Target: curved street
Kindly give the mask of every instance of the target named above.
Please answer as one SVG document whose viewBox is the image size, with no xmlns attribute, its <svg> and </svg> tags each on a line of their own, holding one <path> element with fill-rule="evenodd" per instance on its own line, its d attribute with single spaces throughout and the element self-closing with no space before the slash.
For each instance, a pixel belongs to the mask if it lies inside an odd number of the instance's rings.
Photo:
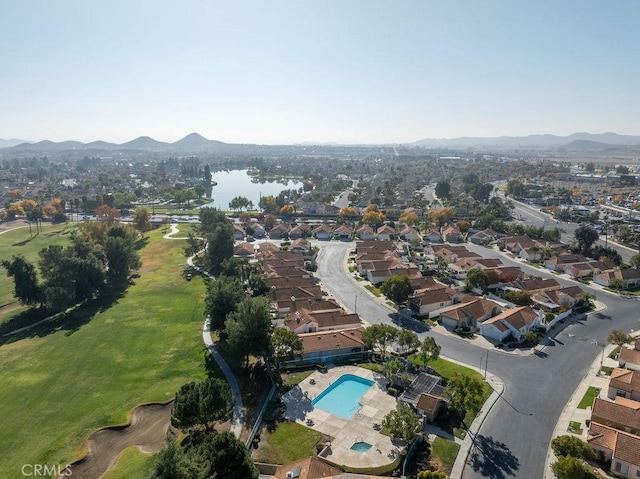
<svg viewBox="0 0 640 479">
<path fill-rule="evenodd" d="M 553 431 L 563 409 L 601 349 L 598 345 L 604 345 L 608 334 L 613 328 L 628 331 L 640 328 L 638 302 L 634 299 L 624 298 L 580 284 L 584 290 L 596 294 L 599 301 L 605 304 L 606 309 L 589 315 L 586 320 L 574 322 L 563 329 L 545 347 L 538 347 L 536 354 L 525 356 L 512 354 L 496 349 L 488 352 L 488 371 L 500 377 L 504 383 L 504 392 L 487 416 L 479 431 L 475 447 L 463 472 L 462 478 L 492 478 L 499 479 L 513 477 L 542 478 L 544 474 L 546 455 Z M 347 253 L 354 248 L 354 243 L 328 242 L 316 242 L 320 247 L 317 275 L 327 290 L 347 309 L 357 312 L 367 322 L 393 324 L 390 316 L 391 310 L 358 284 L 346 268 Z M 432 331 L 418 333 L 420 337 L 433 336 L 442 347 L 443 356 L 477 367 L 481 366 L 487 351 L 466 340 Z M 537 276 L 552 277 L 564 284 L 576 284 L 542 270 L 530 267 L 509 259 L 494 250 L 478 247 L 485 257 L 499 257 L 506 264 L 514 264 Z M 475 250 L 475 245 L 467 244 L 469 250 Z"/>
</svg>

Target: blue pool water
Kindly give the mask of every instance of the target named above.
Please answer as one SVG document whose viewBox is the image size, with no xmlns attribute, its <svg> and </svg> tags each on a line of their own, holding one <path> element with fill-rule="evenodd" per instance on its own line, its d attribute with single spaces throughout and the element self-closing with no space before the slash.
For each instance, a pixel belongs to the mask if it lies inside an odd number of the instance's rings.
<svg viewBox="0 0 640 479">
<path fill-rule="evenodd" d="M 365 452 L 369 450 L 372 446 L 371 444 L 364 442 L 360 441 L 353 444 L 350 449 L 356 452 Z"/>
<path fill-rule="evenodd" d="M 359 402 L 360 397 L 371 387 L 373 381 L 349 374 L 346 374 L 341 376 L 312 401 L 312 405 L 327 412 L 346 419 L 351 418 L 358 410 L 362 406 Z"/>
</svg>

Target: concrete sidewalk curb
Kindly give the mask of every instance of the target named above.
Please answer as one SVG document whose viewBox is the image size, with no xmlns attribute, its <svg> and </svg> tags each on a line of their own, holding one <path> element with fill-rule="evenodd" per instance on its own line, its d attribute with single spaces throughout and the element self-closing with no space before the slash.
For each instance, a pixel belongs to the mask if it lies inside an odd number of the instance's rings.
<svg viewBox="0 0 640 479">
<path fill-rule="evenodd" d="M 485 420 L 492 408 L 502 395 L 504 390 L 504 382 L 497 376 L 488 371 L 486 380 L 492 388 L 493 392 L 489 397 L 476 417 L 470 427 L 468 432 L 463 440 L 455 462 L 450 475 L 450 479 L 460 479 L 468 462 L 472 450 L 475 444 L 475 439 Z M 456 363 L 475 370 L 481 374 L 484 374 L 480 369 L 451 359 L 443 356 L 443 358 Z"/>
</svg>

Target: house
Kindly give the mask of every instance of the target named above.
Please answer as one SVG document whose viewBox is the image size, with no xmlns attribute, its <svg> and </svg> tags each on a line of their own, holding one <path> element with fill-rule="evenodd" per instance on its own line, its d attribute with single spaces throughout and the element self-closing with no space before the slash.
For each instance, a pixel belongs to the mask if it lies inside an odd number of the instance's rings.
<svg viewBox="0 0 640 479">
<path fill-rule="evenodd" d="M 636 371 L 640 371 L 640 339 L 636 339 L 635 343 L 634 348 L 622 347 L 618 357 L 619 366 L 628 369 Z"/>
<path fill-rule="evenodd" d="M 430 315 L 437 311 L 452 305 L 466 295 L 464 293 L 453 288 L 438 283 L 434 286 L 426 289 L 416 291 L 409 299 L 409 308 L 413 314 L 420 316 Z"/>
<path fill-rule="evenodd" d="M 561 287 L 560 283 L 553 278 L 544 279 L 540 278 L 529 278 L 525 279 L 521 279 L 513 282 L 511 286 L 522 291 L 526 291 L 532 294 L 540 292 L 545 291 L 556 289 L 560 289 Z"/>
<path fill-rule="evenodd" d="M 381 225 L 376 231 L 376 238 L 379 240 L 391 240 L 395 236 L 395 232 L 394 228 L 388 225 Z"/>
<path fill-rule="evenodd" d="M 303 306 L 294 311 L 290 312 L 285 319 L 284 325 L 297 334 L 309 333 L 319 331 L 324 331 L 340 329 L 350 329 L 362 326 L 360 318 L 356 313 L 347 313 L 340 308 L 333 307 L 334 303 L 324 302 L 328 309 L 312 311 Z M 303 301 L 302 304 L 307 304 Z"/>
<path fill-rule="evenodd" d="M 302 341 L 303 345 L 303 350 L 300 361 L 307 364 L 313 362 L 326 363 L 341 358 L 362 356 L 366 353 L 366 348 L 362 337 L 363 327 L 358 328 L 300 334 L 299 337 Z"/>
<path fill-rule="evenodd" d="M 253 232 L 252 236 L 255 238 L 261 239 L 265 237 L 266 233 L 265 227 L 261 224 L 257 222 L 253 222 L 249 227 Z"/>
<path fill-rule="evenodd" d="M 255 256 L 255 252 L 253 244 L 247 242 L 243 242 L 234 246 L 233 251 L 234 256 L 247 258 Z"/>
<path fill-rule="evenodd" d="M 461 242 L 463 238 L 462 234 L 457 226 L 453 225 L 450 225 L 443 229 L 442 236 L 446 242 L 452 243 L 456 243 Z"/>
<path fill-rule="evenodd" d="M 428 422 L 434 422 L 438 414 L 446 406 L 446 401 L 443 397 L 445 387 L 443 386 L 441 378 L 421 371 L 404 390 L 398 401 L 404 403 L 411 405 Z"/>
<path fill-rule="evenodd" d="M 311 230 L 312 235 L 317 239 L 325 241 L 330 240 L 332 236 L 333 228 L 326 223 L 324 223 Z"/>
<path fill-rule="evenodd" d="M 561 310 L 570 310 L 580 301 L 584 292 L 579 286 L 571 286 L 571 287 L 542 291 L 531 296 L 532 301 L 542 309 L 546 311 L 557 312 Z"/>
<path fill-rule="evenodd" d="M 613 402 L 596 397 L 592 407 L 591 421 L 636 435 L 640 434 L 640 402 L 617 396 Z"/>
<path fill-rule="evenodd" d="M 269 479 L 328 479 L 338 477 L 343 473 L 340 469 L 324 461 L 318 456 L 311 456 L 288 464 L 276 467 L 275 471 L 267 471 L 271 474 L 266 474 L 261 470 L 261 477 L 265 476 Z"/>
<path fill-rule="evenodd" d="M 309 236 L 311 229 L 307 224 L 302 223 L 293 227 L 289 232 L 289 239 L 293 240 L 301 238 L 305 238 Z"/>
<path fill-rule="evenodd" d="M 498 242 L 499 247 L 517 255 L 523 250 L 526 250 L 537 245 L 531 238 L 525 235 L 513 235 L 515 236 L 510 236 L 499 239 Z"/>
<path fill-rule="evenodd" d="M 470 270 L 477 269 L 485 270 L 499 267 L 503 265 L 500 259 L 494 258 L 490 258 L 486 259 L 470 257 L 471 258 L 461 258 L 449 266 L 458 279 L 463 279 Z"/>
<path fill-rule="evenodd" d="M 510 283 L 519 279 L 524 275 L 523 271 L 519 267 L 515 266 L 503 266 L 505 267 L 492 268 L 485 270 L 491 279 L 500 283 Z M 489 286 L 492 287 L 496 287 L 497 283 Z"/>
<path fill-rule="evenodd" d="M 589 260 L 584 256 L 580 254 L 563 253 L 548 259 L 544 262 L 544 267 L 553 271 L 565 272 L 565 267 L 572 264 L 581 263 L 585 263 Z"/>
<path fill-rule="evenodd" d="M 610 378 L 607 397 L 614 400 L 617 397 L 622 397 L 634 400 L 635 401 L 640 401 L 640 371 L 631 370 L 619 368 L 614 368 L 611 373 Z"/>
<path fill-rule="evenodd" d="M 477 329 L 478 324 L 502 312 L 502 307 L 493 301 L 482 298 L 478 298 L 471 295 L 464 298 L 460 304 L 440 313 L 440 323 L 448 329 L 453 330 L 457 330 L 464 329 L 473 330 Z"/>
<path fill-rule="evenodd" d="M 485 321 L 480 324 L 480 333 L 485 337 L 498 341 L 503 341 L 511 335 L 517 340 L 520 340 L 524 334 L 533 328 L 539 327 L 542 323 L 543 317 L 542 312 L 534 310 L 528 306 L 513 308 L 503 312 L 492 318 Z"/>
<path fill-rule="evenodd" d="M 289 286 L 271 287 L 270 294 L 270 298 L 274 313 L 282 314 L 298 310 L 297 303 L 312 300 L 318 301 L 322 299 L 323 294 L 321 288 L 316 285 L 306 285 L 304 286 Z"/>
<path fill-rule="evenodd" d="M 440 233 L 438 229 L 432 227 L 427 230 L 423 235 L 423 241 L 425 241 L 431 243 L 442 243 L 442 238 Z"/>
<path fill-rule="evenodd" d="M 406 226 L 401 230 L 399 235 L 401 239 L 411 242 L 412 241 L 418 241 L 422 240 L 420 233 L 414 228 L 409 226 Z"/>
<path fill-rule="evenodd" d="M 289 245 L 288 251 L 295 253 L 303 254 L 307 254 L 310 252 L 311 244 L 306 239 L 302 238 L 297 239 L 292 241 L 291 245 Z"/>
<path fill-rule="evenodd" d="M 354 234 L 354 230 L 349 225 L 343 224 L 334 229 L 333 233 L 333 237 L 338 240 L 343 241 L 352 241 Z"/>
<path fill-rule="evenodd" d="M 387 279 L 392 276 L 404 276 L 408 277 L 410 281 L 419 280 L 422 276 L 422 275 L 418 267 L 410 263 L 394 262 L 390 265 L 385 262 L 378 262 L 373 264 L 375 266 L 367 271 L 367 278 L 371 283 L 375 285 L 383 283 Z"/>
<path fill-rule="evenodd" d="M 287 237 L 290 229 L 289 225 L 285 223 L 280 223 L 269 230 L 269 238 L 275 240 L 279 240 Z"/>
<path fill-rule="evenodd" d="M 601 272 L 595 275 L 593 279 L 595 283 L 599 284 L 606 287 L 610 287 L 610 282 L 614 279 L 623 281 L 627 288 L 632 288 L 640 286 L 640 271 L 630 268 L 621 269 L 617 268 Z"/>
<path fill-rule="evenodd" d="M 234 240 L 237 241 L 243 241 L 245 237 L 245 231 L 243 227 L 239 224 L 235 223 L 233 224 L 234 232 Z"/>
<path fill-rule="evenodd" d="M 468 238 L 470 242 L 480 245 L 486 245 L 496 240 L 498 234 L 494 230 L 490 229 L 484 229 L 472 235 Z"/>
<path fill-rule="evenodd" d="M 368 225 L 364 225 L 356 230 L 356 234 L 360 240 L 367 241 L 371 241 L 375 239 L 375 233 L 372 227 Z"/>
<path fill-rule="evenodd" d="M 640 437 L 616 429 L 599 423 L 592 420 L 589 425 L 589 430 L 587 436 L 587 442 L 594 450 L 602 453 L 602 459 L 607 462 L 611 462 L 610 470 L 617 475 L 633 478 L 640 477 Z"/>
<path fill-rule="evenodd" d="M 430 245 L 431 254 L 435 257 L 441 257 L 449 264 L 455 263 L 457 261 L 462 258 L 475 258 L 482 259 L 481 255 L 470 251 L 464 245 Z"/>
</svg>

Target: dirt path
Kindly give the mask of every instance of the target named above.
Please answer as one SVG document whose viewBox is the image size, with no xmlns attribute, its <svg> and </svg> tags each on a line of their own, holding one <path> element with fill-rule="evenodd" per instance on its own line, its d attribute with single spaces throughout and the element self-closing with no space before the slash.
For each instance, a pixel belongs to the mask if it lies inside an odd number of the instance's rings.
<svg viewBox="0 0 640 479">
<path fill-rule="evenodd" d="M 133 410 L 130 426 L 115 426 L 102 429 L 91 434 L 89 439 L 87 456 L 83 459 L 71 466 L 72 475 L 74 479 L 98 479 L 115 464 L 121 452 L 129 446 L 138 446 L 144 453 L 158 453 L 165 445 L 165 437 L 170 425 L 170 415 L 172 402 L 165 404 L 151 404 L 138 406 Z"/>
</svg>

